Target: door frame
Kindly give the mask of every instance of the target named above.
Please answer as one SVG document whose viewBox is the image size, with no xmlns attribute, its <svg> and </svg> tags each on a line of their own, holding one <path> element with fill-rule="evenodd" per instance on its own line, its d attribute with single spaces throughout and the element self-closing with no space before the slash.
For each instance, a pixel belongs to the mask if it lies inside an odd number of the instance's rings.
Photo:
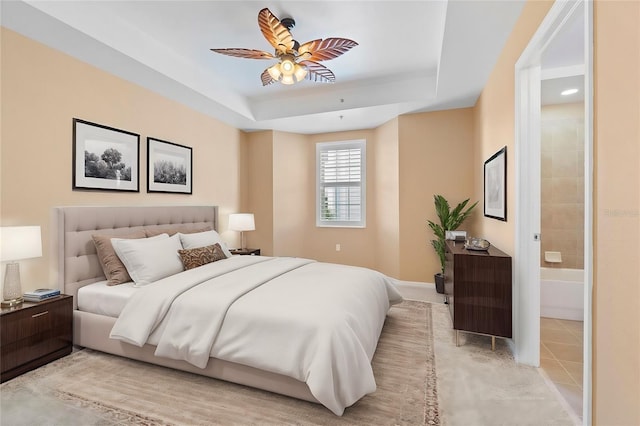
<svg viewBox="0 0 640 426">
<path fill-rule="evenodd" d="M 557 0 L 553 5 L 515 65 L 515 126 L 516 200 L 514 275 L 514 333 L 515 357 L 517 362 L 539 367 L 540 356 L 540 240 L 534 240 L 534 235 L 540 233 L 540 181 L 541 119 L 540 115 L 541 58 L 544 51 L 578 8 L 584 7 L 584 38 L 585 42 L 584 91 L 585 183 L 584 188 L 584 278 L 583 410 L 582 421 L 585 426 L 592 423 L 592 304 L 593 278 L 593 2 L 588 0 Z"/>
</svg>

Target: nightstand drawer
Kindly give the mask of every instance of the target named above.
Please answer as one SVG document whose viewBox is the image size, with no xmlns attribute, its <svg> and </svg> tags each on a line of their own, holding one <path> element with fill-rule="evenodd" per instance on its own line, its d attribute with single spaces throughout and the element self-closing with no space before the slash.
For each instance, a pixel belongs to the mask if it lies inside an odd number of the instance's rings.
<svg viewBox="0 0 640 426">
<path fill-rule="evenodd" d="M 37 334 L 49 332 L 53 326 L 53 321 L 57 318 L 56 314 L 65 306 L 56 307 L 56 305 L 48 304 L 29 309 L 25 309 L 8 316 L 2 318 L 1 333 L 3 346 L 11 343 L 16 342 Z"/>
<path fill-rule="evenodd" d="M 22 306 L 12 310 L 3 310 L 0 319 L 0 331 L 2 338 L 0 342 L 0 356 L 1 378 L 2 382 L 72 352 L 72 297 L 64 295 L 37 304 L 25 302 Z"/>
</svg>

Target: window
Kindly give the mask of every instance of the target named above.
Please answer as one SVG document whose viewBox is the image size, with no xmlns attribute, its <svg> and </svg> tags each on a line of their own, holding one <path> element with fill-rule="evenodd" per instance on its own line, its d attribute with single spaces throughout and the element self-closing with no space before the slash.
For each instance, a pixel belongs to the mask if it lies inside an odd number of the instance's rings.
<svg viewBox="0 0 640 426">
<path fill-rule="evenodd" d="M 361 140 L 350 141 L 318 143 L 316 147 L 317 177 L 316 212 L 316 224 L 320 227 L 365 227 L 366 223 L 365 207 L 366 181 L 366 140 Z"/>
</svg>

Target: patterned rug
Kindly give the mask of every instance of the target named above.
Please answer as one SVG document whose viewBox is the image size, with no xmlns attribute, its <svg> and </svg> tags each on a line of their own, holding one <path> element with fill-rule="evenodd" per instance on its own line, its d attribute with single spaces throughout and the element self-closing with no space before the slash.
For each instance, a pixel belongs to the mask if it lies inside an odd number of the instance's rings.
<svg viewBox="0 0 640 426">
<path fill-rule="evenodd" d="M 85 349 L 1 385 L 2 408 L 0 419 L 2 425 L 40 424 L 159 425 L 389 425 L 440 425 L 436 381 L 431 304 L 406 300 L 401 305 L 392 307 L 387 317 L 373 361 L 373 366 L 378 389 L 347 409 L 342 417 L 336 416 L 323 406 L 271 393 Z"/>
</svg>

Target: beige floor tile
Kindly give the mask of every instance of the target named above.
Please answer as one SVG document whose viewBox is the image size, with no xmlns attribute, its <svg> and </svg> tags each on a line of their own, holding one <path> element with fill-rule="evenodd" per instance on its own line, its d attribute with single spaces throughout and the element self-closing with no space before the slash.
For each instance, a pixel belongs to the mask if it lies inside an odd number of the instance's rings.
<svg viewBox="0 0 640 426">
<path fill-rule="evenodd" d="M 583 406 L 582 393 L 582 389 L 575 385 L 570 385 L 566 384 L 556 383 L 556 387 L 560 393 L 574 411 L 579 417 L 582 417 Z"/>
<path fill-rule="evenodd" d="M 554 358 L 550 351 L 546 347 L 543 342 L 541 342 L 540 349 L 540 358 L 550 359 L 554 359 Z"/>
<path fill-rule="evenodd" d="M 563 327 L 569 330 L 582 332 L 584 328 L 584 324 L 582 321 L 562 320 L 557 320 Z"/>
<path fill-rule="evenodd" d="M 567 371 L 577 384 L 582 388 L 583 384 L 583 363 L 574 362 L 568 361 L 560 361 L 560 363 Z"/>
<path fill-rule="evenodd" d="M 541 328 L 541 340 L 546 343 L 549 342 L 562 343 L 580 345 L 583 343 L 570 331 L 565 329 L 561 329 Z"/>
<path fill-rule="evenodd" d="M 578 331 L 570 331 L 571 334 L 576 338 L 579 343 L 579 344 L 583 345 L 584 343 L 583 333 Z"/>
<path fill-rule="evenodd" d="M 545 344 L 554 356 L 557 359 L 562 361 L 583 362 L 583 350 L 582 345 L 570 344 L 559 343 L 551 342 L 545 342 Z"/>
<path fill-rule="evenodd" d="M 559 320 L 552 318 L 541 317 L 540 320 L 540 324 L 541 330 L 544 329 L 563 329 L 563 327 Z"/>
<path fill-rule="evenodd" d="M 547 374 L 552 382 L 570 385 L 576 385 L 575 381 L 572 378 L 564 368 L 558 361 L 550 359 L 545 359 L 541 358 L 540 362 L 543 369 Z"/>
</svg>

